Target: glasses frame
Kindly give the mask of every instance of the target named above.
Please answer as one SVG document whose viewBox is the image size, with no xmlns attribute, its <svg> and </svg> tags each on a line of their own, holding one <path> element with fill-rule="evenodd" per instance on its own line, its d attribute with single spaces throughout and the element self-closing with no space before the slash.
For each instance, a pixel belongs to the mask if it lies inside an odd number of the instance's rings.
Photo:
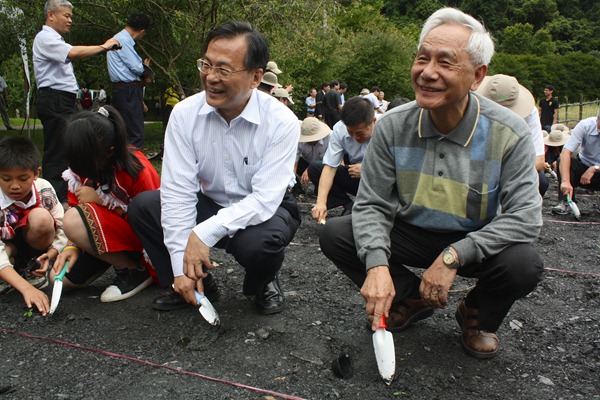
<svg viewBox="0 0 600 400">
<path fill-rule="evenodd" d="M 245 68 L 236 70 L 230 70 L 226 68 L 216 67 L 210 64 L 207 60 L 201 58 L 197 60 L 197 67 L 201 74 L 208 75 L 212 71 L 219 80 L 223 81 L 227 81 L 231 79 L 231 75 L 238 72 L 247 71 L 249 68 Z M 205 64 L 209 71 L 203 71 L 203 67 Z"/>
</svg>

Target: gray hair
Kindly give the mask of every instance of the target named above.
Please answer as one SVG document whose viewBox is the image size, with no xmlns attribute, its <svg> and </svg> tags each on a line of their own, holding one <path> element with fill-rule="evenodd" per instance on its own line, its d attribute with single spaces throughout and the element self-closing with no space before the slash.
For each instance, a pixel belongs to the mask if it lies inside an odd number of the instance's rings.
<svg viewBox="0 0 600 400">
<path fill-rule="evenodd" d="M 428 18 L 423 26 L 419 39 L 419 47 L 432 30 L 442 25 L 449 24 L 456 24 L 461 25 L 472 31 L 466 50 L 469 54 L 473 63 L 477 65 L 483 64 L 488 66 L 494 54 L 494 43 L 490 34 L 481 23 L 471 16 L 455 8 L 446 7 L 440 9 L 435 12 Z"/>
<path fill-rule="evenodd" d="M 46 19 L 48 16 L 49 12 L 54 12 L 58 11 L 61 7 L 67 7 L 71 9 L 72 11 L 73 7 L 73 6 L 69 1 L 65 0 L 47 0 L 44 8 L 44 12 Z"/>
</svg>

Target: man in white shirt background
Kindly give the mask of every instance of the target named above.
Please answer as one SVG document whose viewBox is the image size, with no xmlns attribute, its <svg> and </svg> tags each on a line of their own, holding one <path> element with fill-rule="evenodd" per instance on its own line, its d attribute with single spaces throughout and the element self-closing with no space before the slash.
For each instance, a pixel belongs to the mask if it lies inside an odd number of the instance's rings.
<svg viewBox="0 0 600 400">
<path fill-rule="evenodd" d="M 134 199 L 129 208 L 130 222 L 139 236 L 157 272 L 161 285 L 166 288 L 173 286 L 175 292 L 154 299 L 153 308 L 161 310 L 173 310 L 189 304 L 196 305 L 194 288 L 213 300 L 219 296 L 214 278 L 207 271 L 215 268 L 210 257 L 210 248 L 215 247 L 226 249 L 245 270 L 243 294 L 256 297 L 257 311 L 263 315 L 283 311 L 285 300 L 277 275 L 283 263 L 285 247 L 292 239 L 300 223 L 298 207 L 288 188 L 294 181 L 293 169 L 300 130 L 298 120 L 291 110 L 270 95 L 257 90 L 269 57 L 269 49 L 264 37 L 246 22 L 229 22 L 209 31 L 201 59 L 197 63 L 204 91 L 182 101 L 174 107 L 166 130 L 161 187 L 160 191 L 144 193 Z"/>
</svg>

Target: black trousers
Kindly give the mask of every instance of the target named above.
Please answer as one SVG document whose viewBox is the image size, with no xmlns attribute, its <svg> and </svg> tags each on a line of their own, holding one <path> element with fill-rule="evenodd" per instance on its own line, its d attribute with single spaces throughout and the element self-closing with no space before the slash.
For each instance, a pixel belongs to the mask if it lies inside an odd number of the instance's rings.
<svg viewBox="0 0 600 400">
<path fill-rule="evenodd" d="M 352 199 L 347 194 L 357 195 L 360 179 L 355 179 L 350 176 L 348 172 L 348 167 L 340 165 L 337 169 L 334 179 L 327 201 L 327 208 L 330 209 L 340 206 L 351 207 L 353 203 Z M 318 188 L 321 175 L 324 165 L 316 162 L 309 165 L 308 172 L 309 178 L 316 188 Z"/>
<path fill-rule="evenodd" d="M 76 94 L 45 88 L 40 88 L 38 91 L 36 105 L 37 115 L 43 126 L 44 146 L 42 164 L 42 176 L 51 183 L 55 189 L 58 197 L 61 203 L 67 202 L 67 187 L 66 183 L 62 178 L 62 174 L 67 168 L 67 163 L 63 156 L 62 145 L 62 137 L 67 122 L 71 115 L 75 114 L 78 110 L 76 103 Z"/>
<path fill-rule="evenodd" d="M 231 238 L 227 236 L 220 240 L 214 247 L 225 249 L 227 253 L 233 255 L 236 260 L 246 271 L 243 287 L 244 295 L 259 295 L 266 285 L 273 280 L 283 263 L 285 247 L 291 242 L 300 224 L 299 212 L 294 197 L 287 192 L 281 204 L 272 218 L 258 225 L 250 226 L 245 229 L 237 231 Z M 144 192 L 135 197 L 128 207 L 129 221 L 142 243 L 157 273 L 161 286 L 166 287 L 170 286 L 174 279 L 169 252 L 164 244 L 163 233 L 161 225 L 160 196 L 160 190 Z M 222 207 L 200 192 L 198 195 L 196 223 L 201 223 L 216 214 Z"/>
<path fill-rule="evenodd" d="M 530 244 L 518 244 L 508 247 L 498 254 L 485 260 L 481 263 L 463 266 L 457 271 L 460 276 L 479 279 L 476 285 L 468 295 L 467 301 L 471 307 L 479 307 L 479 324 L 485 330 L 491 332 L 496 331 L 516 300 L 530 293 L 541 279 L 543 272 L 543 263 L 539 255 Z M 396 296 L 392 304 L 398 304 L 408 297 L 419 298 L 420 278 L 405 266 L 425 269 L 429 267 L 445 247 L 465 237 L 465 232 L 445 233 L 427 231 L 396 219 L 395 223 L 390 235 L 391 243 L 391 256 L 389 262 L 389 267 L 396 291 Z M 320 234 L 320 245 L 324 254 L 345 274 L 358 286 L 362 287 L 366 277 L 365 265 L 358 258 L 352 230 L 352 215 L 329 219 Z"/>
<path fill-rule="evenodd" d="M 600 190 L 600 174 L 595 174 L 592 179 L 590 184 L 586 185 L 582 185 L 580 181 L 582 176 L 589 168 L 589 166 L 585 165 L 576 155 L 575 157 L 571 157 L 570 172 L 570 182 L 573 188 L 580 187 L 587 189 L 596 190 Z M 558 193 L 559 201 L 565 201 L 566 197 L 560 190 L 560 185 L 561 179 L 560 168 L 557 169 L 557 174 L 559 185 L 559 191 Z M 573 197 L 571 200 L 575 201 L 575 191 L 573 191 Z"/>
<path fill-rule="evenodd" d="M 116 108 L 124 119 L 127 131 L 128 141 L 129 144 L 143 150 L 144 144 L 144 122 L 143 99 L 143 86 L 140 84 L 122 85 L 124 84 L 113 84 L 112 106 Z"/>
</svg>

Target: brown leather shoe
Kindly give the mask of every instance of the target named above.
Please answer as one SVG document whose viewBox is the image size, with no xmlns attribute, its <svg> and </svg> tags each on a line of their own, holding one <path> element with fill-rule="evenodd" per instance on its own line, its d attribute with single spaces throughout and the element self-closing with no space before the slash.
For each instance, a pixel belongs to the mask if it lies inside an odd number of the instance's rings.
<svg viewBox="0 0 600 400">
<path fill-rule="evenodd" d="M 488 359 L 496 356 L 499 345 L 499 339 L 495 333 L 485 331 L 480 329 L 478 321 L 478 316 L 479 310 L 474 308 L 468 308 L 464 300 L 462 300 L 455 314 L 457 320 L 462 330 L 461 341 L 462 346 L 466 353 L 473 357 L 481 359 Z"/>
<path fill-rule="evenodd" d="M 401 332 L 405 330 L 413 323 L 429 317 L 433 314 L 434 310 L 421 299 L 405 298 L 400 304 L 393 306 L 390 310 L 389 316 L 386 321 L 388 331 L 393 332 Z M 371 329 L 373 318 L 373 316 L 368 316 L 368 328 Z"/>
</svg>

